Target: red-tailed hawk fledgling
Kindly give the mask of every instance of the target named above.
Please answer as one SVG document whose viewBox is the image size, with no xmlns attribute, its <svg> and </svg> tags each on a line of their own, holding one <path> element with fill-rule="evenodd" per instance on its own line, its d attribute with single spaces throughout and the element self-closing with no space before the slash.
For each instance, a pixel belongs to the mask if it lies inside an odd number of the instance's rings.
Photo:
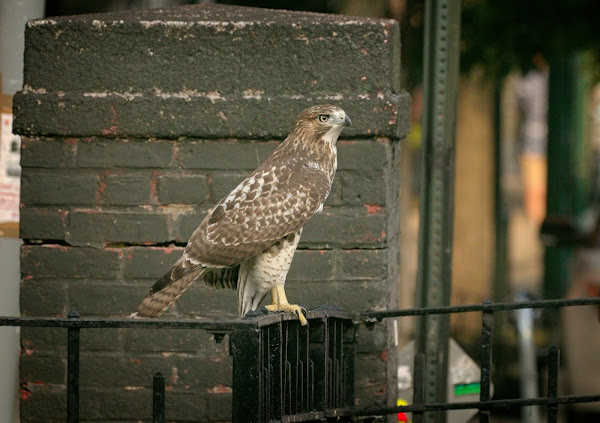
<svg viewBox="0 0 600 423">
<path fill-rule="evenodd" d="M 296 119 L 288 136 L 258 168 L 212 209 L 192 235 L 181 257 L 164 276 L 155 283 L 146 297 L 141 301 L 132 317 L 158 317 L 168 309 L 196 279 L 202 278 L 206 284 L 219 288 L 237 288 L 238 310 L 241 316 L 256 308 L 270 289 L 273 303 L 266 307 L 271 311 L 284 311 L 298 314 L 302 326 L 307 323 L 298 305 L 289 304 L 284 291 L 285 280 L 305 223 L 313 214 L 320 212 L 331 188 L 337 165 L 336 141 L 343 128 L 352 124 L 350 119 L 340 107 L 329 105 L 319 105 L 304 110 Z"/>
</svg>

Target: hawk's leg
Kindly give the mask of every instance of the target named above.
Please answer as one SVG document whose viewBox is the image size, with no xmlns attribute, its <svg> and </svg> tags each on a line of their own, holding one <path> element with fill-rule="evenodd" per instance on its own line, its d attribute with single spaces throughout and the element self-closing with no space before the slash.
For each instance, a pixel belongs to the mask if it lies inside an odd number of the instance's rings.
<svg viewBox="0 0 600 423">
<path fill-rule="evenodd" d="M 294 304 L 289 304 L 282 284 L 277 284 L 271 288 L 272 304 L 266 306 L 267 310 L 272 311 L 280 311 L 292 313 L 297 315 L 299 319 L 302 326 L 307 325 L 307 321 L 302 312 L 302 308 L 298 305 Z"/>
</svg>

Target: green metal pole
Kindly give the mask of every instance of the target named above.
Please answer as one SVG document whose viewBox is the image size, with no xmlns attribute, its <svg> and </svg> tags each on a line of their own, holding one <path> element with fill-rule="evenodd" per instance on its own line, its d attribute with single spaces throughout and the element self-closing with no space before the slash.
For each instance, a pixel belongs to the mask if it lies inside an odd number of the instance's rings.
<svg viewBox="0 0 600 423">
<path fill-rule="evenodd" d="M 454 189 L 454 163 L 457 95 L 458 91 L 460 25 L 460 2 L 455 0 L 427 0 L 425 6 L 423 114 L 423 153 L 422 188 L 420 202 L 419 265 L 416 303 L 421 307 L 450 305 Z M 447 397 L 448 347 L 450 332 L 448 315 L 424 316 L 417 320 L 416 337 L 416 353 L 423 352 L 425 356 L 424 402 L 445 402 Z M 445 423 L 446 413 L 425 413 L 424 422 Z"/>
<path fill-rule="evenodd" d="M 547 177 L 547 216 L 560 215 L 574 217 L 589 203 L 590 164 L 586 133 L 586 97 L 589 87 L 589 74 L 587 70 L 588 56 L 580 52 L 552 62 L 550 68 L 549 87 L 548 135 L 547 160 L 548 164 Z M 562 247 L 547 247 L 545 253 L 544 298 L 557 298 L 564 295 L 567 288 L 569 259 L 571 255 L 571 249 Z"/>
</svg>

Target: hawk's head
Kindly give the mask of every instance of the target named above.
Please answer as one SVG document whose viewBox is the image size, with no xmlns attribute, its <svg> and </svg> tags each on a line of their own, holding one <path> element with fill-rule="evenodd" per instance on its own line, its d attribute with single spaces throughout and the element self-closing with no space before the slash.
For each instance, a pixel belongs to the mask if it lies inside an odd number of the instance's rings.
<svg viewBox="0 0 600 423">
<path fill-rule="evenodd" d="M 335 141 L 344 127 L 353 125 L 350 119 L 341 108 L 333 105 L 318 105 L 309 108 L 300 113 L 294 122 L 292 129 L 297 135 L 306 137 L 309 139 L 320 139 L 325 137 Z"/>
</svg>

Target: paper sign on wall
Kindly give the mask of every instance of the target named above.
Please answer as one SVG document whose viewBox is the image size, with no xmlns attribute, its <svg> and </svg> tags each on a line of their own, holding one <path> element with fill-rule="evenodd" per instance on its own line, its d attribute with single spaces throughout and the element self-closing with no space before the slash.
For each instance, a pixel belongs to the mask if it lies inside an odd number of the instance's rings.
<svg viewBox="0 0 600 423">
<path fill-rule="evenodd" d="M 15 231 L 18 226 L 19 218 L 20 173 L 21 175 L 20 160 L 20 136 L 12 134 L 12 122 L 13 116 L 9 113 L 1 113 L 0 148 L 0 236 L 15 236 Z"/>
</svg>

